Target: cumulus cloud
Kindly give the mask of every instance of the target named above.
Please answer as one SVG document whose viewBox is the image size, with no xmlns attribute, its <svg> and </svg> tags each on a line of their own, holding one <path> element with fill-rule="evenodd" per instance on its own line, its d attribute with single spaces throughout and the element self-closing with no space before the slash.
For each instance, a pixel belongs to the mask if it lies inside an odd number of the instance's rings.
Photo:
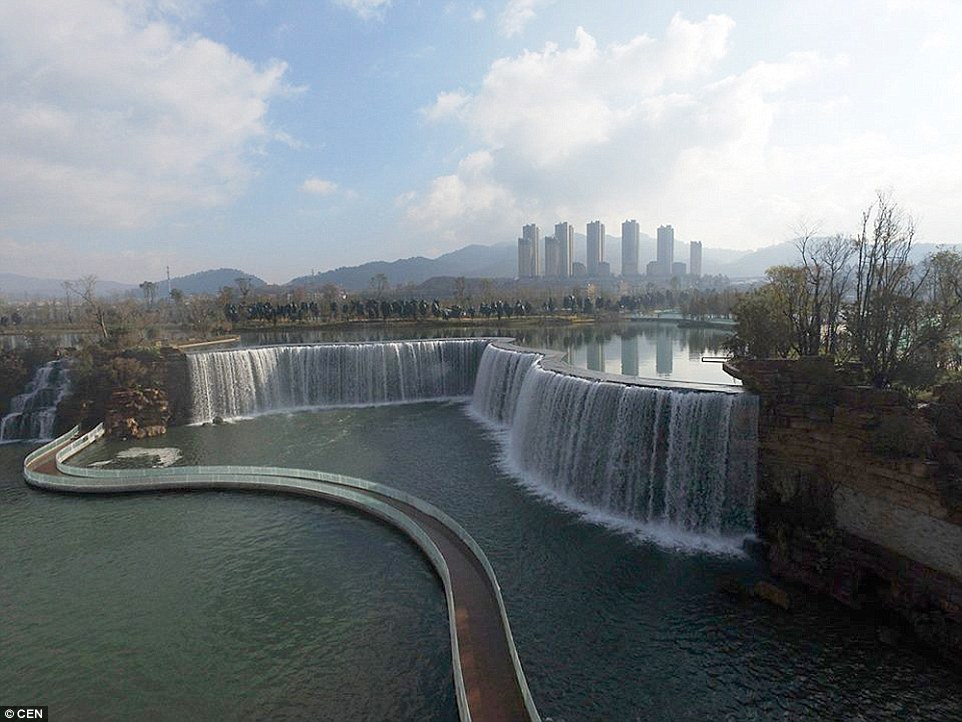
<svg viewBox="0 0 962 722">
<path fill-rule="evenodd" d="M 103 228 L 140 228 L 172 211 L 225 205 L 242 193 L 253 171 L 248 155 L 275 137 L 266 119 L 270 99 L 294 91 L 284 80 L 286 64 L 276 61 L 260 67 L 206 37 L 181 31 L 169 1 L 113 3 L 102 0 L 80 0 L 70 3 L 0 2 L 0 164 L 4 169 L 4 183 L 0 185 L 0 214 L 8 225 L 30 224 L 55 219 L 71 226 L 94 225 Z"/>
<path fill-rule="evenodd" d="M 345 8 L 353 12 L 363 20 L 382 19 L 386 10 L 392 5 L 392 0 L 334 0 L 334 4 Z"/>
<path fill-rule="evenodd" d="M 464 225 L 472 225 L 479 228 L 500 227 L 507 223 L 517 225 L 524 216 L 524 212 L 508 189 L 500 185 L 491 175 L 495 162 L 491 151 L 481 150 L 470 154 L 461 160 L 455 173 L 436 178 L 424 196 L 414 192 L 404 193 L 396 199 L 396 205 L 406 209 L 406 222 L 430 234 L 448 247 L 459 243 L 461 230 Z"/>
<path fill-rule="evenodd" d="M 549 225 L 565 218 L 579 225 L 598 216 L 613 226 L 625 218 L 639 218 L 651 234 L 660 223 L 673 223 L 682 238 L 701 238 L 716 246 L 760 246 L 785 238 L 800 215 L 818 216 L 830 230 L 847 230 L 876 187 L 895 187 L 906 206 L 942 185 L 939 197 L 962 184 L 958 171 L 959 149 L 923 160 L 879 131 L 845 135 L 834 125 L 838 112 L 846 111 L 844 97 L 811 97 L 811 81 L 845 72 L 846 58 L 826 58 L 814 53 L 796 53 L 722 74 L 734 23 L 728 16 L 709 16 L 695 23 L 676 14 L 660 39 L 642 34 L 626 42 L 603 45 L 583 28 L 567 48 L 554 44 L 493 61 L 474 93 L 441 93 L 423 115 L 462 124 L 474 149 L 451 174 L 439 177 L 407 203 L 407 222 L 461 243 L 505 241 L 516 237 L 522 221 Z M 505 212 L 489 214 L 479 199 L 492 199 Z M 466 161 L 483 157 L 483 167 Z"/>
<path fill-rule="evenodd" d="M 322 179 L 316 176 L 311 176 L 304 181 L 301 186 L 301 191 L 322 196 L 333 194 L 338 188 L 338 184 L 329 180 Z"/>
<path fill-rule="evenodd" d="M 551 4 L 555 0 L 509 0 L 499 19 L 499 27 L 502 34 L 507 37 L 521 34 L 528 23 L 537 17 L 537 11 L 541 8 Z"/>
</svg>

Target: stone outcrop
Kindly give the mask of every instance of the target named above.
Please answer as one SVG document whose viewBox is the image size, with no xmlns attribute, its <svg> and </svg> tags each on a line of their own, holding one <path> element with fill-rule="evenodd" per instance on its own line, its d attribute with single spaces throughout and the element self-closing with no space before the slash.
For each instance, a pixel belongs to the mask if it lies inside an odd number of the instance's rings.
<svg viewBox="0 0 962 722">
<path fill-rule="evenodd" d="M 168 425 L 184 425 L 190 422 L 191 394 L 186 357 L 182 351 L 169 347 L 110 351 L 101 349 L 91 352 L 95 372 L 86 374 L 75 387 L 74 392 L 62 401 L 57 412 L 56 433 L 61 433 L 77 424 L 91 428 L 102 420 L 109 424 L 108 435 L 136 438 L 163 433 Z M 120 419 L 132 419 L 137 423 L 133 426 Z M 127 391 L 126 396 L 117 396 L 119 390 Z M 156 396 L 157 392 L 163 396 L 162 403 Z M 126 371 L 124 379 L 117 371 Z"/>
<path fill-rule="evenodd" d="M 908 626 L 923 640 L 957 662 L 962 654 L 962 430 L 962 388 L 955 386 L 937 388 L 932 402 L 922 406 L 911 404 L 899 391 L 852 385 L 860 375 L 857 367 L 836 368 L 828 358 L 791 360 L 745 360 L 729 366 L 729 371 L 760 397 L 757 525 L 767 544 L 770 566 L 775 574 L 798 581 L 878 618 L 879 624 Z"/>
<path fill-rule="evenodd" d="M 104 421 L 105 433 L 108 437 L 140 439 L 165 434 L 170 416 L 170 410 L 167 395 L 162 389 L 135 389 L 123 388 L 113 390 L 108 400 Z"/>
</svg>

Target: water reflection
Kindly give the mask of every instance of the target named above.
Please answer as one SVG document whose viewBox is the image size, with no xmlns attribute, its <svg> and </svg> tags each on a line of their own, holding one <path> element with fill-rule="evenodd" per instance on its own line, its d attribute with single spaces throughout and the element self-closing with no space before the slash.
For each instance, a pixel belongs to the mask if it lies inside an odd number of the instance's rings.
<svg viewBox="0 0 962 722">
<path fill-rule="evenodd" d="M 637 334 L 630 336 L 621 336 L 621 374 L 629 376 L 639 376 L 639 346 Z"/>
<path fill-rule="evenodd" d="M 241 334 L 244 345 L 259 345 L 320 342 L 485 336 L 513 337 L 523 346 L 561 351 L 572 365 L 597 371 L 647 378 L 668 378 L 706 383 L 739 383 L 722 371 L 721 364 L 701 362 L 702 357 L 725 355 L 723 344 L 730 334 L 727 330 L 712 328 L 682 328 L 672 323 L 644 322 L 626 322 L 611 324 L 590 324 L 519 327 L 493 325 L 479 326 L 421 326 L 401 324 L 368 324 L 346 328 L 271 332 L 267 331 Z"/>
</svg>

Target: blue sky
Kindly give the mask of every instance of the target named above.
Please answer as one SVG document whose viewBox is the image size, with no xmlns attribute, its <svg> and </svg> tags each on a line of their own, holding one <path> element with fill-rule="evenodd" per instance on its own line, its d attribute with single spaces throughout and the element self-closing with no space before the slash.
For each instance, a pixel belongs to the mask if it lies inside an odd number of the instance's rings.
<svg viewBox="0 0 962 722">
<path fill-rule="evenodd" d="M 848 0 L 844 2 L 658 2 L 331 0 L 296 1 L 74 0 L 70 3 L 6 0 L 0 11 L 0 271 L 69 278 L 88 273 L 130 282 L 160 277 L 167 264 L 174 275 L 230 264 L 278 283 L 315 270 L 372 260 L 438 254 L 471 243 L 513 242 L 525 221 L 547 228 L 564 219 L 579 227 L 599 217 L 616 236 L 624 218 L 638 218 L 645 233 L 672 222 L 679 238 L 721 247 L 750 249 L 789 239 L 801 223 L 828 232 L 852 232 L 877 189 L 887 189 L 918 218 L 920 240 L 958 243 L 962 200 L 962 4 L 951 0 Z"/>
</svg>

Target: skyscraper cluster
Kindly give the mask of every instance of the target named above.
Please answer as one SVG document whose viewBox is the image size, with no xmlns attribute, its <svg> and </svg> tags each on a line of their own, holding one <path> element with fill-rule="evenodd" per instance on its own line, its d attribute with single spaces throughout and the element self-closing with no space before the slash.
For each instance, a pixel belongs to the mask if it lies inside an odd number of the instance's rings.
<svg viewBox="0 0 962 722">
<path fill-rule="evenodd" d="M 542 266 L 539 253 L 541 229 L 534 223 L 523 225 L 522 235 L 518 240 L 518 278 L 568 278 L 579 274 L 594 278 L 603 278 L 611 275 L 610 264 L 605 261 L 605 225 L 599 219 L 588 223 L 586 229 L 586 266 L 574 262 L 574 227 L 566 221 L 555 224 L 554 235 L 544 237 L 544 262 Z M 657 230 L 656 259 L 649 262 L 646 267 L 647 276 L 654 278 L 667 278 L 689 274 L 695 278 L 702 274 L 702 242 L 696 241 L 690 242 L 690 265 L 674 260 L 675 232 L 671 225 L 662 225 Z M 640 227 L 637 220 L 632 219 L 622 222 L 621 255 L 623 278 L 640 278 Z"/>
</svg>

